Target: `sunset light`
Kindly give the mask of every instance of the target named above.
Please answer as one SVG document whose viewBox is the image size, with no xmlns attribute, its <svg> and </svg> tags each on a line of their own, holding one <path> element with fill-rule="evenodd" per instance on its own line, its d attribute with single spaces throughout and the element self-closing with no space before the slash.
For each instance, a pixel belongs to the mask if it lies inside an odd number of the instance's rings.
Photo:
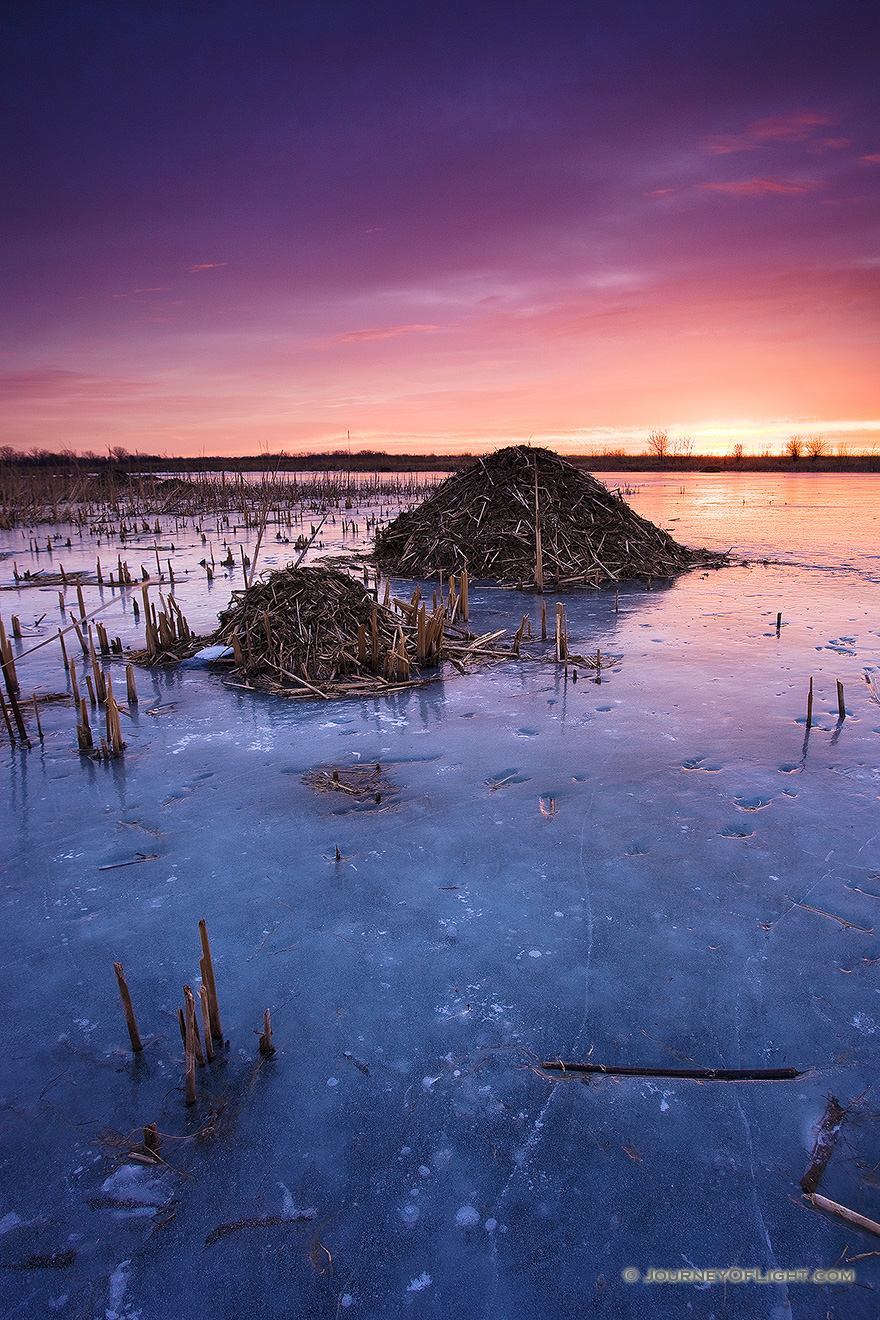
<svg viewBox="0 0 880 1320">
<path fill-rule="evenodd" d="M 820 433 L 833 451 L 871 452 L 880 439 L 876 225 L 880 153 L 871 10 L 848 4 L 831 20 L 820 6 L 598 6 L 234 5 L 227 8 L 36 6 L 7 21 L 1 442 L 16 449 L 127 450 L 184 455 L 335 449 L 349 436 L 356 450 L 477 452 L 529 438 L 575 453 L 644 450 L 647 431 L 659 425 L 710 453 L 779 451 L 791 432 Z"/>
</svg>

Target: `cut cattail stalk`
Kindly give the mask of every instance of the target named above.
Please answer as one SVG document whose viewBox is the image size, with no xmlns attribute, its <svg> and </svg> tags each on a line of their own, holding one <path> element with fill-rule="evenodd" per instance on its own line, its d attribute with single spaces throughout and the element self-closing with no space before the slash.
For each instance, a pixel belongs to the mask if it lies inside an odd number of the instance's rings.
<svg viewBox="0 0 880 1320">
<path fill-rule="evenodd" d="M 143 1146 L 147 1151 L 155 1153 L 160 1149 L 160 1138 L 156 1122 L 143 1127 Z"/>
<path fill-rule="evenodd" d="M 184 1038 L 185 1052 L 185 1104 L 189 1107 L 196 1103 L 196 1074 L 195 1025 L 194 1008 L 191 995 L 187 1001 Z"/>
<path fill-rule="evenodd" d="M 9 714 L 5 700 L 0 691 L 0 708 L 2 712 L 4 720 L 10 740 L 11 745 L 15 746 L 15 737 L 9 717 Z"/>
<path fill-rule="evenodd" d="M 207 987 L 203 984 L 200 988 L 199 993 L 202 1021 L 202 1027 L 206 1057 L 209 1063 L 214 1059 L 214 1050 L 210 1024 L 210 1013 Z"/>
<path fill-rule="evenodd" d="M 59 629 L 58 632 L 58 636 L 61 648 L 63 662 L 65 671 L 70 671 L 70 665 L 65 645 L 63 631 Z"/>
<path fill-rule="evenodd" d="M 461 614 L 462 618 L 466 623 L 469 619 L 469 576 L 467 570 L 463 569 L 461 576 Z"/>
<path fill-rule="evenodd" d="M 199 929 L 203 954 L 201 962 L 202 972 L 202 978 L 208 990 L 211 1025 L 211 1033 L 214 1039 L 222 1039 L 222 1029 L 217 998 L 216 986 L 213 966 L 205 919 L 200 919 L 199 924 Z"/>
<path fill-rule="evenodd" d="M 811 676 L 810 680 L 807 703 L 806 724 L 806 728 L 810 730 L 812 723 L 813 695 L 813 679 Z"/>
<path fill-rule="evenodd" d="M 205 1055 L 202 1045 L 197 1020 L 194 995 L 190 986 L 186 985 L 183 987 L 185 1000 L 187 1020 L 191 1015 L 192 1019 L 193 1042 L 196 1060 L 198 1066 L 205 1066 Z"/>
<path fill-rule="evenodd" d="M 129 704 L 138 705 L 138 699 L 133 664 L 126 664 L 126 675 L 127 695 Z"/>
<path fill-rule="evenodd" d="M 259 1038 L 259 1051 L 261 1055 L 268 1058 L 273 1056 L 276 1052 L 275 1048 L 272 1044 L 272 1029 L 269 1008 L 264 1011 L 263 1031 Z"/>
<path fill-rule="evenodd" d="M 114 968 L 122 1001 L 129 1033 L 132 1051 L 137 1054 L 142 1051 L 143 1047 L 140 1037 L 135 1017 L 130 994 L 122 963 L 114 962 Z"/>
<path fill-rule="evenodd" d="M 543 641 L 547 641 L 547 622 L 546 601 L 542 599 L 541 606 L 541 637 Z"/>
<path fill-rule="evenodd" d="M 837 684 L 838 708 L 840 720 L 845 719 L 846 715 L 843 684 L 838 679 Z"/>
<path fill-rule="evenodd" d="M 78 746 L 81 751 L 89 751 L 93 746 L 93 739 L 89 723 L 86 702 L 84 698 L 80 698 L 79 703 L 79 720 L 77 724 L 77 730 Z"/>
<path fill-rule="evenodd" d="M 34 713 L 39 737 L 42 742 L 43 739 L 43 731 L 41 725 L 38 706 L 38 702 L 36 692 L 34 692 L 32 698 Z"/>
<path fill-rule="evenodd" d="M 21 631 L 20 621 L 18 617 L 14 615 L 11 616 L 12 632 L 14 638 L 21 639 L 22 636 Z"/>
<path fill-rule="evenodd" d="M 80 613 L 80 618 L 83 623 L 86 621 L 87 611 L 86 613 L 81 585 L 77 583 L 77 597 Z"/>
</svg>

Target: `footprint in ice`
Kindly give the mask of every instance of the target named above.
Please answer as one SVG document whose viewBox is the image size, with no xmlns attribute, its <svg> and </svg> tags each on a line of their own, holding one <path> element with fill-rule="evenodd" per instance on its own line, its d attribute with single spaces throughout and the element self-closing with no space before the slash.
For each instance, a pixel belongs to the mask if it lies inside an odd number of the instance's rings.
<svg viewBox="0 0 880 1320">
<path fill-rule="evenodd" d="M 729 825 L 719 832 L 719 836 L 726 838 L 739 838 L 744 839 L 752 837 L 756 831 L 747 827 L 739 825 Z"/>
<path fill-rule="evenodd" d="M 700 770 L 709 773 L 718 773 L 722 767 L 712 764 L 706 764 L 706 757 L 702 756 L 687 759 L 682 765 L 682 768 L 689 771 L 695 771 Z"/>
<path fill-rule="evenodd" d="M 735 797 L 736 804 L 742 811 L 755 811 L 760 810 L 768 806 L 772 800 L 771 796 L 758 795 L 750 797 L 742 796 Z"/>
</svg>

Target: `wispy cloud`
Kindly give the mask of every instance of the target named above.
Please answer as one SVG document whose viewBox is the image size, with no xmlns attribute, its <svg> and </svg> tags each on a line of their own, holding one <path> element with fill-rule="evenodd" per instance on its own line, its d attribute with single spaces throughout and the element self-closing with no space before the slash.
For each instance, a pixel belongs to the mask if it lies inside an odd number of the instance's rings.
<svg viewBox="0 0 880 1320">
<path fill-rule="evenodd" d="M 701 183 L 698 187 L 705 192 L 714 192 L 743 197 L 755 197 L 771 195 L 784 196 L 800 196 L 816 190 L 820 185 L 818 180 L 787 181 L 764 177 L 755 177 L 741 181 L 713 181 Z"/>
<path fill-rule="evenodd" d="M 49 366 L 11 373 L 0 373 L 0 397 L 7 400 L 94 399 L 118 398 L 149 390 L 149 386 L 144 383 L 121 378 L 97 376 L 61 368 Z"/>
<path fill-rule="evenodd" d="M 381 327 L 345 332 L 336 335 L 330 342 L 335 343 L 343 343 L 392 339 L 403 335 L 439 329 L 437 324 L 407 324 L 390 327 Z"/>
<path fill-rule="evenodd" d="M 229 262 L 206 262 L 208 263 L 195 264 L 187 267 L 188 273 L 200 273 L 208 270 L 220 268 L 228 266 Z"/>
<path fill-rule="evenodd" d="M 828 115 L 810 110 L 800 110 L 788 114 L 769 117 L 753 121 L 742 134 L 715 135 L 705 138 L 702 143 L 703 148 L 708 154 L 720 155 L 759 150 L 769 144 L 806 142 L 813 136 L 816 129 L 826 127 L 834 122 Z M 838 149 L 848 144 L 848 140 L 824 138 L 823 145 Z"/>
</svg>

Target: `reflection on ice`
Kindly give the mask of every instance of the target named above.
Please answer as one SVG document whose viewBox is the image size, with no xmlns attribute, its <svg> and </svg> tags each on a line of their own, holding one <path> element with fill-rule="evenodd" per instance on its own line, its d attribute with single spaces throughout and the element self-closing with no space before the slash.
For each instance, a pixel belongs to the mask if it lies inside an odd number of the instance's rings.
<svg viewBox="0 0 880 1320">
<path fill-rule="evenodd" d="M 537 660 L 507 663 L 383 700 L 303 706 L 231 689 L 206 670 L 145 671 L 121 762 L 80 761 L 68 702 L 46 704 L 42 745 L 3 751 L 4 1169 L 0 1248 L 9 1315 L 261 1317 L 416 1314 L 517 1320 L 536 1311 L 662 1317 L 724 1313 L 721 1289 L 645 1289 L 622 1282 L 624 1267 L 819 1265 L 872 1249 L 868 1240 L 803 1206 L 799 1186 L 830 1091 L 851 1110 L 820 1190 L 878 1219 L 871 1092 L 877 1048 L 878 709 L 862 673 L 880 667 L 873 593 L 875 567 L 839 574 L 830 539 L 817 545 L 816 566 L 760 565 L 682 579 L 670 588 L 567 597 L 570 638 L 623 657 L 598 687 Z M 197 1073 L 197 1105 L 183 1106 L 182 985 L 199 986 L 198 918 L 208 918 L 227 1048 Z M 797 1081 L 716 1083 L 549 1075 L 539 1064 L 555 1057 L 651 1067 L 803 1068 Z M 352 772 L 378 764 L 397 789 L 394 810 L 333 811 L 344 794 L 303 783 L 310 770 Z M 876 1262 L 856 1261 L 860 1288 L 788 1289 L 792 1314 L 873 1317 Z M 471 609 L 485 631 L 540 617 L 535 597 L 478 588 Z M 25 689 L 68 690 L 50 645 L 19 662 Z M 112 961 L 123 961 L 146 1048 L 131 1058 Z M 770 1318 L 788 1303 L 780 1286 L 737 1293 L 747 1313 Z M 787 524 L 762 507 L 752 525 L 788 559 Z M 187 614 L 208 620 L 218 597 L 180 583 Z M 131 1162 L 148 1123 L 159 1127 L 161 1163 Z M 677 537 L 712 544 L 693 507 L 680 511 Z M 257 1031 L 269 1006 L 278 1055 L 261 1059 Z M 820 720 L 804 730 L 804 698 L 812 675 Z M 847 719 L 837 721 L 836 680 L 845 683 Z M 136 636 L 126 603 L 113 630 Z M 782 606 L 785 628 L 765 631 Z"/>
</svg>

